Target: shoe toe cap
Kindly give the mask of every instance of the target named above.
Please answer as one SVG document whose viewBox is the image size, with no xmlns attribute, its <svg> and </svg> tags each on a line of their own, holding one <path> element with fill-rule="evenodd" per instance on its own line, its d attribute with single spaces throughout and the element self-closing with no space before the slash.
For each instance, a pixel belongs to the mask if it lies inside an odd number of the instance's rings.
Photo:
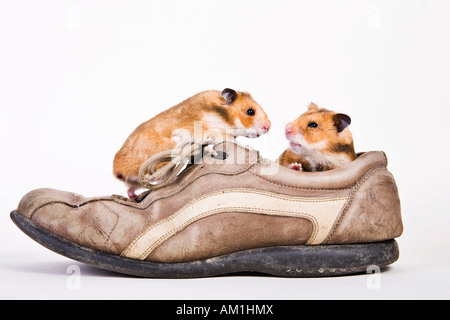
<svg viewBox="0 0 450 320">
<path fill-rule="evenodd" d="M 82 196 L 69 192 L 46 188 L 40 188 L 32 191 L 26 194 L 20 201 L 16 211 L 27 218 L 30 219 L 35 212 L 44 206 L 53 203 L 66 203 L 70 205 L 77 205 L 82 202 L 86 199 Z"/>
</svg>

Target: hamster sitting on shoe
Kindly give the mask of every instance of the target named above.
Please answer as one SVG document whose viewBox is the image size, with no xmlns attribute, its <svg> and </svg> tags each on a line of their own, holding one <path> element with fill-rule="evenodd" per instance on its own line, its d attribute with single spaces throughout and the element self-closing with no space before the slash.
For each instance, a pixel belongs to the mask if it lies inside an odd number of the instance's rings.
<svg viewBox="0 0 450 320">
<path fill-rule="evenodd" d="M 310 172 L 315 171 L 322 171 L 329 170 L 343 166 L 356 159 L 356 154 L 354 148 L 352 135 L 348 127 L 351 123 L 351 119 L 348 115 L 320 108 L 316 104 L 312 103 L 308 106 L 308 111 L 295 120 L 287 124 L 285 134 L 290 143 L 289 148 L 281 154 L 278 160 L 279 164 L 297 170 Z"/>
<path fill-rule="evenodd" d="M 203 135 L 213 135 L 215 140 L 233 140 L 238 136 L 245 136 L 251 138 L 255 138 L 269 131 L 271 124 L 266 114 L 262 108 L 252 97 L 249 93 L 236 91 L 228 88 L 221 91 L 211 90 L 198 93 L 177 105 L 157 115 L 151 119 L 141 124 L 128 138 L 115 156 L 113 167 L 114 176 L 125 183 L 129 187 L 127 195 L 131 198 L 137 198 L 135 191 L 141 187 L 139 180 L 139 169 L 145 161 L 157 153 L 173 149 L 181 135 L 187 135 L 195 140 L 201 141 L 205 139 Z M 201 123 L 201 128 L 196 128 L 197 123 Z"/>
</svg>

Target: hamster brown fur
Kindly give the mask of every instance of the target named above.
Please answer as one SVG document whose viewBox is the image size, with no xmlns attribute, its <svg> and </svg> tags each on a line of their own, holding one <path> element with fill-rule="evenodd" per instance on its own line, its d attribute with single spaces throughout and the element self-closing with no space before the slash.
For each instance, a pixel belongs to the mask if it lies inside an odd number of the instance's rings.
<svg viewBox="0 0 450 320">
<path fill-rule="evenodd" d="M 238 136 L 243 136 L 254 138 L 266 133 L 270 128 L 271 124 L 265 112 L 249 93 L 236 91 L 228 88 L 221 91 L 211 90 L 198 93 L 177 105 L 159 114 L 138 126 L 125 142 L 115 156 L 113 167 L 114 176 L 128 185 L 128 194 L 130 198 L 136 198 L 135 191 L 141 187 L 138 177 L 140 167 L 150 157 L 160 152 L 173 149 L 181 135 L 191 137 L 197 140 L 205 140 L 207 134 L 212 134 L 216 139 L 231 140 Z M 194 133 L 202 135 L 194 138 Z M 199 122 L 201 126 L 200 132 L 198 128 Z"/>
<path fill-rule="evenodd" d="M 311 103 L 308 108 L 308 111 L 295 120 L 287 124 L 286 129 L 286 136 L 290 143 L 289 148 L 281 154 L 278 160 L 279 164 L 296 170 L 309 171 L 322 171 L 329 170 L 340 167 L 347 164 L 356 159 L 356 154 L 354 148 L 352 135 L 349 128 L 351 121 L 349 116 L 341 113 L 337 113 L 323 108 L 318 108 L 317 104 Z"/>
</svg>

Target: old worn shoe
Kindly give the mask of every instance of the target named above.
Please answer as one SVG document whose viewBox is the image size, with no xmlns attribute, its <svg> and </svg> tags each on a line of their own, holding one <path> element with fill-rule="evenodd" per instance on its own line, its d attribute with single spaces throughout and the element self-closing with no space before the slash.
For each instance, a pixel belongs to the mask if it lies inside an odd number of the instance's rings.
<svg viewBox="0 0 450 320">
<path fill-rule="evenodd" d="M 50 189 L 37 189 L 25 195 L 11 216 L 16 225 L 29 236 L 44 246 L 69 258 L 112 271 L 146 277 L 178 278 L 211 276 L 239 272 L 260 272 L 278 276 L 301 277 L 342 275 L 364 272 L 371 266 L 383 267 L 397 261 L 399 253 L 396 239 L 403 231 L 397 187 L 392 175 L 387 169 L 387 160 L 384 153 L 376 151 L 364 153 L 347 166 L 326 172 L 299 172 L 283 167 L 261 157 L 257 151 L 249 150 L 231 142 L 215 145 L 213 152 L 205 152 L 166 185 L 144 193 L 134 200 L 115 195 L 106 197 L 86 198 L 77 194 Z"/>
</svg>

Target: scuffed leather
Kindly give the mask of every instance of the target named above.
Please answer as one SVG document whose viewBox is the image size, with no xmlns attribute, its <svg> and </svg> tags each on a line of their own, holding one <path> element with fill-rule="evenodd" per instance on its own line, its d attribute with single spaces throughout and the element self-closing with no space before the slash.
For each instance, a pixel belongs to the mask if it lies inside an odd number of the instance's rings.
<svg viewBox="0 0 450 320">
<path fill-rule="evenodd" d="M 366 152 L 349 165 L 335 170 L 313 173 L 299 172 L 281 167 L 273 174 L 267 174 L 275 163 L 262 159 L 256 151 L 251 151 L 230 142 L 220 146 L 229 156 L 228 161 L 213 159 L 189 167 L 170 185 L 141 196 L 140 202 L 125 199 L 119 196 L 88 198 L 73 193 L 50 189 L 34 190 L 23 197 L 18 206 L 17 211 L 45 229 L 70 241 L 89 248 L 118 255 L 142 232 L 149 226 L 170 216 L 191 201 L 203 195 L 229 188 L 250 188 L 297 197 L 334 197 L 349 196 L 349 200 L 336 221 L 325 243 L 332 244 L 380 241 L 400 236 L 403 230 L 398 192 L 394 178 L 386 169 L 387 161 L 383 152 Z M 278 217 L 236 212 L 231 212 L 200 219 L 164 242 L 148 256 L 147 260 L 165 262 L 179 262 L 211 257 L 246 249 L 269 246 L 305 244 L 313 233 L 311 223 L 304 218 Z M 233 163 L 233 159 L 239 159 L 238 164 Z"/>
<path fill-rule="evenodd" d="M 272 217 L 255 214 L 231 213 L 225 213 L 201 220 L 185 229 L 165 242 L 149 255 L 146 260 L 162 262 L 183 262 L 207 258 L 247 249 L 283 245 L 305 244 L 312 232 L 312 224 L 305 219 L 282 217 Z"/>
<path fill-rule="evenodd" d="M 357 243 L 381 241 L 399 237 L 403 231 L 403 225 L 401 217 L 401 207 L 399 199 L 398 190 L 392 174 L 383 167 L 375 167 L 367 172 L 353 187 L 350 200 L 343 212 L 336 222 L 334 228 L 324 243 Z"/>
</svg>

